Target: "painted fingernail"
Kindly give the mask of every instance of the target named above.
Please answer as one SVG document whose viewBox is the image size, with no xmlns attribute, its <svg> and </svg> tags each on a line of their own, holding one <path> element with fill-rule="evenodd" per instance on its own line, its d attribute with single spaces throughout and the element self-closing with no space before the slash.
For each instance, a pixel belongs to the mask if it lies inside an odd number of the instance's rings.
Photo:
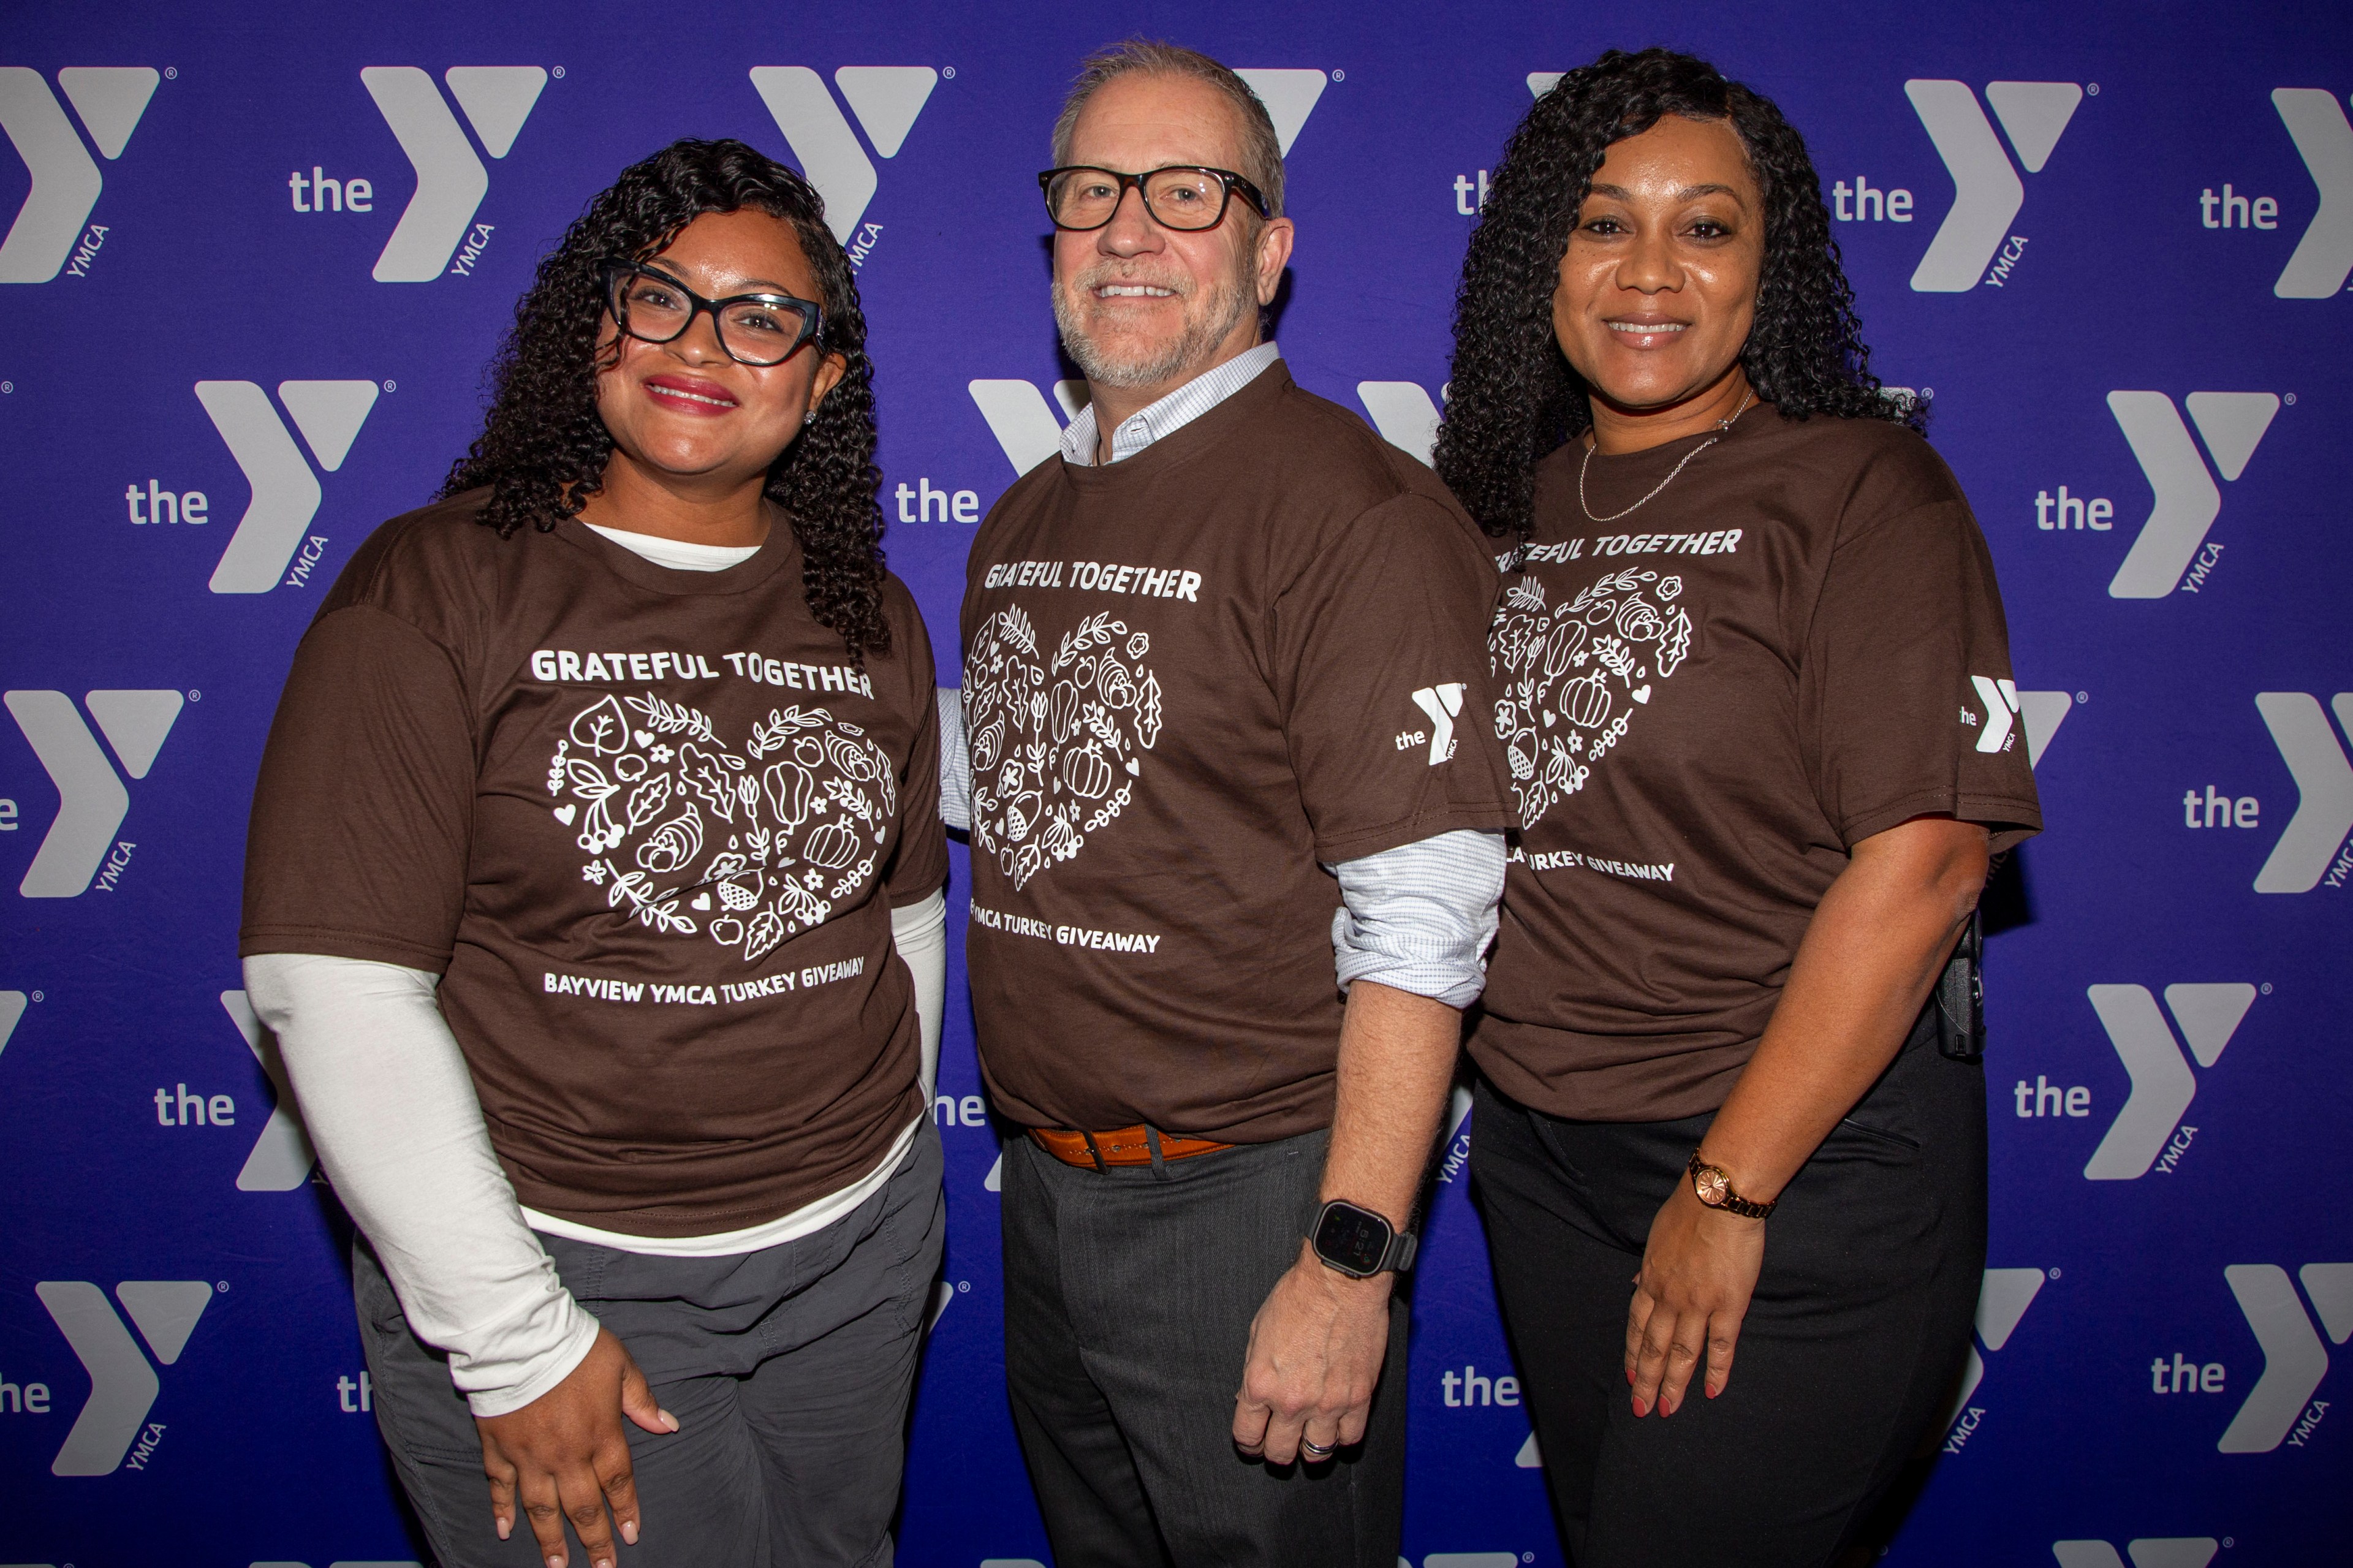
<svg viewBox="0 0 2353 1568">
<path fill-rule="evenodd" d="M 1631 1400 L 1633 1413 L 1638 1418 L 1648 1415 L 1651 1408 L 1649 1403 L 1638 1394 Z"/>
<path fill-rule="evenodd" d="M 1626 1379 L 1630 1387 L 1634 1384 L 1636 1373 L 1633 1368 L 1630 1367 L 1625 1370 Z"/>
<path fill-rule="evenodd" d="M 624 1521 L 619 1527 L 625 1543 L 634 1545 L 638 1543 L 638 1528 L 636 1521 Z"/>
<path fill-rule="evenodd" d="M 676 1416 L 666 1410 L 658 1408 L 658 1415 L 667 1426 L 669 1431 L 674 1433 L 681 1429 L 681 1424 Z"/>
<path fill-rule="evenodd" d="M 512 1528 L 512 1521 L 504 1516 L 495 1516 L 494 1521 L 497 1533 L 501 1541 L 505 1541 L 510 1538 Z"/>
</svg>

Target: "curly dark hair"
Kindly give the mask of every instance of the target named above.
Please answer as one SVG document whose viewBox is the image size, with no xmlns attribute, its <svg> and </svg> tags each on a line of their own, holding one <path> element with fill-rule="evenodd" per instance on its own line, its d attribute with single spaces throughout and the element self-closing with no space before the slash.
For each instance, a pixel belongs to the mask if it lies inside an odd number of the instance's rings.
<svg viewBox="0 0 2353 1568">
<path fill-rule="evenodd" d="M 803 552 L 803 591 L 815 619 L 841 637 L 854 663 L 891 644 L 881 605 L 884 575 L 871 363 L 865 351 L 866 326 L 849 258 L 825 222 L 822 198 L 798 174 L 740 141 L 682 140 L 626 169 L 610 188 L 595 197 L 541 263 L 489 374 L 491 402 L 480 433 L 441 486 L 441 498 L 487 485 L 492 493 L 479 520 L 509 538 L 526 523 L 548 531 L 600 491 L 613 441 L 596 408 L 596 344 L 607 306 L 600 264 L 615 256 L 643 259 L 661 251 L 694 217 L 750 208 L 789 222 L 819 282 L 822 330 L 814 347 L 846 360 L 847 371 L 769 470 L 765 493 L 785 510 Z"/>
<path fill-rule="evenodd" d="M 1814 168 L 1802 139 L 1771 101 L 1690 55 L 1653 47 L 1635 54 L 1614 49 L 1565 77 L 1535 103 L 1510 138 L 1468 250 L 1456 303 L 1450 393 L 1433 455 L 1435 469 L 1489 534 L 1528 539 L 1535 465 L 1593 424 L 1588 388 L 1566 361 L 1556 339 L 1550 307 L 1571 228 L 1609 145 L 1648 131 L 1665 114 L 1728 122 L 1741 140 L 1765 203 L 1765 239 L 1755 318 L 1740 360 L 1757 395 L 1793 420 L 1816 415 L 1889 420 L 1925 431 L 1927 409 L 1917 398 L 1885 393 L 1873 373 Z"/>
</svg>

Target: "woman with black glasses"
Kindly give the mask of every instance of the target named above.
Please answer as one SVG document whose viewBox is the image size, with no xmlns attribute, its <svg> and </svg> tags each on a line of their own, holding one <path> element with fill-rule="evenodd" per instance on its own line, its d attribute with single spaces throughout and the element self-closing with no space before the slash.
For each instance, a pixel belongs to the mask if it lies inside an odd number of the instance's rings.
<svg viewBox="0 0 2353 1568">
<path fill-rule="evenodd" d="M 321 1161 L 356 1222 L 355 1288 L 378 1426 L 437 1557 L 445 1564 L 615 1563 L 617 1534 L 636 1563 L 887 1563 L 913 1371 L 943 1235 L 939 1148 L 928 1112 L 944 958 L 934 662 L 914 604 L 882 565 L 870 363 L 852 273 L 810 186 L 744 143 L 682 142 L 628 169 L 572 226 L 518 308 L 483 429 L 434 505 L 384 524 L 347 566 L 301 643 L 266 749 L 251 825 L 241 946 L 255 1009 L 276 1032 Z"/>
</svg>

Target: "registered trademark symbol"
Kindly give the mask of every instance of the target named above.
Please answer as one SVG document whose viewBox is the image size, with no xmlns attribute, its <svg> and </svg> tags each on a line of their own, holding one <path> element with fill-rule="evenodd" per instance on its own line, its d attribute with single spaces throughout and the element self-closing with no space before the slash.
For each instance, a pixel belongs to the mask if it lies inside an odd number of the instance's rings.
<svg viewBox="0 0 2353 1568">
<path fill-rule="evenodd" d="M 175 67 L 166 67 L 163 74 L 166 79 L 177 79 L 178 73 Z"/>
<path fill-rule="evenodd" d="M 1330 79 L 1335 83 L 1345 81 L 1345 70 L 1335 69 L 1330 73 Z M 1532 1556 L 1525 1560 L 1533 1561 Z"/>
<path fill-rule="evenodd" d="M 2294 405 L 2297 401 L 2296 395 L 2292 393 L 2284 395 L 2284 401 L 2287 405 Z"/>
<path fill-rule="evenodd" d="M 971 1287 L 969 1280 L 958 1281 L 957 1289 L 959 1293 L 969 1293 Z"/>
<path fill-rule="evenodd" d="M 0 395 L 13 394 L 14 389 L 13 381 L 0 381 Z"/>
<path fill-rule="evenodd" d="M 227 1293 L 231 1288 L 227 1280 L 217 1281 L 216 1289 L 217 1293 Z"/>
<path fill-rule="evenodd" d="M 2235 1544 L 2234 1538 L 2224 1537 L 2221 1543 L 2224 1548 L 2232 1548 Z M 67 1567 L 71 1568 L 71 1564 Z"/>
<path fill-rule="evenodd" d="M 1933 398 L 1935 395 L 1933 387 L 1924 386 L 1921 390 L 1921 395 L 1924 400 Z"/>
<path fill-rule="evenodd" d="M 2263 983 L 2259 988 L 2262 994 L 2270 995 L 2273 992 L 2274 988 L 2271 983 Z"/>
<path fill-rule="evenodd" d="M 2055 1267 L 2048 1270 L 2048 1278 L 2054 1280 L 2062 1278 L 2062 1269 Z"/>
<path fill-rule="evenodd" d="M 44 991 L 35 990 L 30 994 L 31 1002 L 39 1003 L 45 1000 Z"/>
<path fill-rule="evenodd" d="M 565 68 L 560 65 L 553 68 L 551 73 L 554 78 L 560 79 L 565 77 Z"/>
<path fill-rule="evenodd" d="M 956 76 L 956 69 L 953 67 L 946 67 L 942 69 L 942 77 L 946 79 L 954 79 Z"/>
<path fill-rule="evenodd" d="M 2088 84 L 2086 90 L 2088 96 L 2098 96 L 2101 90 L 2098 83 L 2094 82 Z"/>
<path fill-rule="evenodd" d="M 188 700 L 193 702 L 201 700 L 201 691 L 196 689 L 191 689 L 188 693 Z"/>
<path fill-rule="evenodd" d="M 383 392 L 389 393 L 396 392 L 396 382 L 387 378 L 382 384 Z"/>
<path fill-rule="evenodd" d="M 2075 695 L 2075 700 L 2080 704 L 2089 702 L 2089 696 L 2087 691 L 2078 691 Z"/>
</svg>

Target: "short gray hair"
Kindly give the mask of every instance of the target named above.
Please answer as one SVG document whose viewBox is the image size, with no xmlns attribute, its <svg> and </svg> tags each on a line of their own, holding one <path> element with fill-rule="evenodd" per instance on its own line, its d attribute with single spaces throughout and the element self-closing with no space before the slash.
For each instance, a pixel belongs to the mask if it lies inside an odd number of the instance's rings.
<svg viewBox="0 0 2353 1568">
<path fill-rule="evenodd" d="M 1057 167 L 1068 163 L 1076 122 L 1090 97 L 1110 81 L 1131 73 L 1185 78 L 1205 82 L 1225 94 L 1234 109 L 1239 130 L 1240 173 L 1258 187 L 1272 218 L 1283 215 L 1284 177 L 1280 142 L 1263 103 L 1245 80 L 1229 68 L 1202 53 L 1163 41 L 1129 38 L 1098 51 L 1083 61 L 1053 129 L 1051 155 Z"/>
</svg>

